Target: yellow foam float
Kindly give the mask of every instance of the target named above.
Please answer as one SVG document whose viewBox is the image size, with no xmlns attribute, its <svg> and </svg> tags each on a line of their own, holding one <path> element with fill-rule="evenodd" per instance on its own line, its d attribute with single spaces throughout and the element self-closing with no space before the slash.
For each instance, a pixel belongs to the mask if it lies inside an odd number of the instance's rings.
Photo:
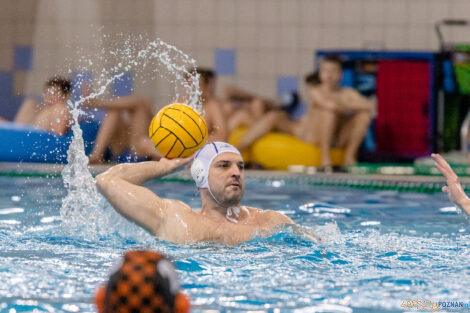
<svg viewBox="0 0 470 313">
<path fill-rule="evenodd" d="M 282 170 L 286 170 L 289 165 L 321 166 L 321 150 L 317 147 L 306 143 L 289 135 L 274 132 L 269 133 L 258 140 L 242 152 L 245 162 L 254 162 L 258 163 L 267 169 Z M 332 165 L 339 166 L 343 165 L 344 155 L 344 149 L 337 149 L 333 148 L 330 153 Z M 229 142 L 233 145 L 237 145 L 247 130 L 246 128 L 240 128 L 233 131 L 230 136 Z"/>
</svg>

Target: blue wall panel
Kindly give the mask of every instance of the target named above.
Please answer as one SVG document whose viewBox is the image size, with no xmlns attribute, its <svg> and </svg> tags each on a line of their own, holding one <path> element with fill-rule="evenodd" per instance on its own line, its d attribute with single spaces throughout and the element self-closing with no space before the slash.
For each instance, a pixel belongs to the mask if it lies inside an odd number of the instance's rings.
<svg viewBox="0 0 470 313">
<path fill-rule="evenodd" d="M 33 67 L 33 50 L 32 46 L 16 46 L 14 49 L 14 68 L 15 70 L 26 71 L 31 71 Z"/>
<path fill-rule="evenodd" d="M 285 94 L 298 91 L 298 87 L 299 81 L 298 77 L 294 76 L 281 76 L 277 78 L 277 96 L 279 97 L 285 95 Z"/>
<path fill-rule="evenodd" d="M 115 97 L 121 97 L 131 95 L 133 91 L 133 78 L 131 73 L 127 72 L 118 78 L 115 78 L 114 83 L 113 81 L 112 95 Z"/>
<path fill-rule="evenodd" d="M 236 52 L 235 50 L 225 49 L 217 49 L 215 52 L 215 64 L 214 68 L 217 75 L 235 75 L 236 71 Z"/>
</svg>

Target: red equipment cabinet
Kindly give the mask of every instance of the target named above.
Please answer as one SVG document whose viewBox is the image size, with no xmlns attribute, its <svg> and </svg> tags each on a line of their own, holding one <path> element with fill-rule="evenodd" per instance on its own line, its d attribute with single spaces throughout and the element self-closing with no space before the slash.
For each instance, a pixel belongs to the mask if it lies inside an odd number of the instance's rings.
<svg viewBox="0 0 470 313">
<path fill-rule="evenodd" d="M 377 92 L 378 112 L 376 124 L 376 143 L 378 152 L 405 156 L 419 156 L 429 154 L 429 145 L 431 136 L 429 127 L 430 121 L 429 110 L 430 88 L 430 62 L 424 61 L 380 60 L 378 64 L 377 79 Z"/>
</svg>

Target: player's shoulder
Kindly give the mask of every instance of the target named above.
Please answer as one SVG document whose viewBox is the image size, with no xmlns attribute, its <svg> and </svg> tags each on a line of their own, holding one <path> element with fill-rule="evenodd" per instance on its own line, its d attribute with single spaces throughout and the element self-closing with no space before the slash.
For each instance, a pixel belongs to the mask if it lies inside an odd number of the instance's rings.
<svg viewBox="0 0 470 313">
<path fill-rule="evenodd" d="M 285 215 L 279 212 L 274 210 L 268 209 L 269 210 L 264 210 L 263 213 L 264 215 L 269 217 L 272 218 L 280 218 L 285 217 Z"/>
<path fill-rule="evenodd" d="M 263 214 L 263 212 L 264 212 L 266 211 L 258 208 L 257 208 L 245 206 L 241 206 L 242 210 L 247 210 L 250 215 L 253 214 L 257 215 L 259 214 Z"/>
<path fill-rule="evenodd" d="M 163 199 L 164 202 L 167 210 L 169 210 L 177 212 L 181 212 L 190 213 L 195 211 L 186 203 L 182 201 L 174 199 Z"/>
<path fill-rule="evenodd" d="M 253 213 L 257 214 L 258 217 L 263 219 L 265 222 L 277 224 L 286 223 L 290 223 L 293 221 L 285 215 L 277 211 L 268 209 L 268 210 L 257 209 L 255 208 L 251 208 Z"/>
</svg>

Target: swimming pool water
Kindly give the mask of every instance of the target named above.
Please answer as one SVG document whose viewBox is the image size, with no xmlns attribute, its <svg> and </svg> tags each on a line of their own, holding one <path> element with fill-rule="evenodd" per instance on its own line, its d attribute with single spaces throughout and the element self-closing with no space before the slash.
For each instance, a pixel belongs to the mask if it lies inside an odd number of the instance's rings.
<svg viewBox="0 0 470 313">
<path fill-rule="evenodd" d="M 442 193 L 434 195 L 388 191 L 375 192 L 342 188 L 287 185 L 282 181 L 249 180 L 243 204 L 284 212 L 298 223 L 320 234 L 325 243 L 321 246 L 286 229 L 269 238 L 259 238 L 234 246 L 206 243 L 179 245 L 163 242 L 144 234 L 128 223 L 107 223 L 98 235 L 90 229 L 72 230 L 62 227 L 60 215 L 61 200 L 67 194 L 59 178 L 0 177 L 0 312 L 93 312 L 92 296 L 98 284 L 106 279 L 109 268 L 125 250 L 148 247 L 167 254 L 175 261 L 183 288 L 190 296 L 194 311 L 213 309 L 223 311 L 263 310 L 269 312 L 403 312 L 402 303 L 407 300 L 456 301 L 468 302 L 470 286 L 470 240 L 468 222 L 464 215 L 457 213 Z M 196 208 L 200 207 L 200 200 L 193 184 L 173 182 L 152 181 L 146 185 L 163 197 L 183 200 Z M 107 205 L 103 220 L 112 216 L 112 210 Z"/>
</svg>

